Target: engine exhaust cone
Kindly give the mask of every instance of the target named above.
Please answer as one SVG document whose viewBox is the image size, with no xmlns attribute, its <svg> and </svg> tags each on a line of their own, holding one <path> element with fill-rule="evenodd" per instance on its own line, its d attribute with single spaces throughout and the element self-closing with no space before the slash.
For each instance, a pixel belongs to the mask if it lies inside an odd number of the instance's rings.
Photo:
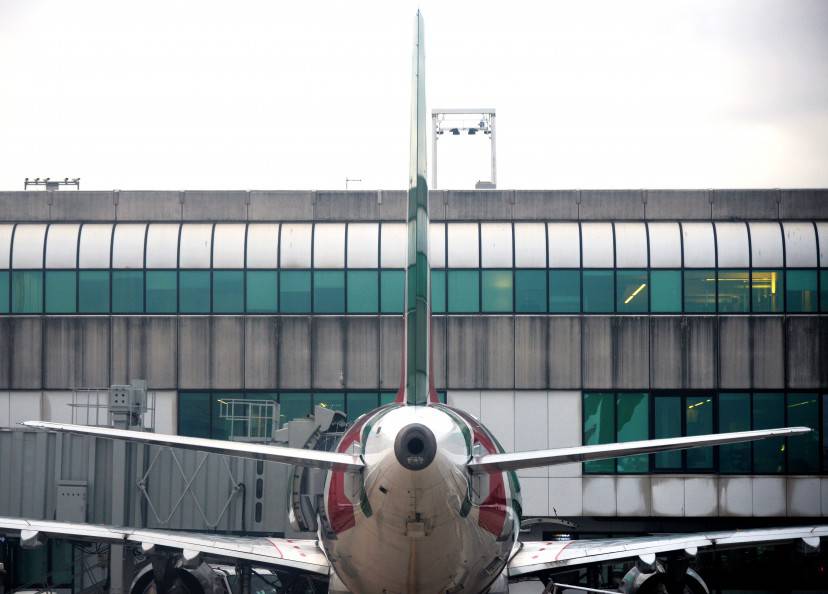
<svg viewBox="0 0 828 594">
<path fill-rule="evenodd" d="M 436 454 L 437 448 L 436 440 L 430 429 L 423 424 L 413 423 L 403 428 L 397 435 L 394 448 L 396 457 L 400 464 L 405 468 L 412 471 L 421 470 L 429 466 Z"/>
</svg>

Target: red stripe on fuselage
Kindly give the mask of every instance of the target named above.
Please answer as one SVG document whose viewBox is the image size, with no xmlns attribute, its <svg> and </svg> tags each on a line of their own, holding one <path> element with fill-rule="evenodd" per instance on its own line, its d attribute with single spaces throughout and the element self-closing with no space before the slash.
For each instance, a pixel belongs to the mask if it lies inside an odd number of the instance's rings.
<svg viewBox="0 0 828 594">
<path fill-rule="evenodd" d="M 345 472 L 333 470 L 331 475 L 327 501 L 327 513 L 332 530 L 336 533 L 340 533 L 352 528 L 355 524 L 354 504 L 347 497 L 345 491 Z M 366 414 L 353 425 L 345 434 L 337 447 L 337 452 L 344 453 L 355 443 L 359 442 L 362 429 L 365 424 L 372 415 Z"/>
</svg>

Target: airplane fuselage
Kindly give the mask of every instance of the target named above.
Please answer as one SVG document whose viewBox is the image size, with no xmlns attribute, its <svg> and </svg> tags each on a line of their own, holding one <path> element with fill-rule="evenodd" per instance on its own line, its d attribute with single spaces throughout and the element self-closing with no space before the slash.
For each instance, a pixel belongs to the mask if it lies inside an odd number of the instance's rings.
<svg viewBox="0 0 828 594">
<path fill-rule="evenodd" d="M 362 416 L 344 435 L 337 449 L 341 452 L 360 452 L 366 465 L 362 472 L 332 471 L 327 475 L 321 541 L 337 575 L 352 593 L 403 593 L 484 592 L 503 570 L 519 536 L 520 500 L 518 481 L 512 472 L 495 472 L 471 475 L 466 465 L 472 456 L 503 451 L 499 444 L 478 421 L 466 413 L 444 405 L 410 406 L 394 403 Z"/>
</svg>

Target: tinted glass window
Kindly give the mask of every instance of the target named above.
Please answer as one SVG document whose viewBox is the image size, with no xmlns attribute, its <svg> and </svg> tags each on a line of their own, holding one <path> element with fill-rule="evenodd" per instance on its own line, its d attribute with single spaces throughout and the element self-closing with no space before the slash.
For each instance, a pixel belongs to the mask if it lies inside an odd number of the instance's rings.
<svg viewBox="0 0 828 594">
<path fill-rule="evenodd" d="M 317 393 L 313 395 L 313 405 L 337 411 L 346 412 L 345 395 L 342 393 L 336 393 L 326 392 L 324 393 Z"/>
<path fill-rule="evenodd" d="M 646 270 L 618 270 L 616 274 L 616 307 L 618 312 L 623 313 L 642 313 L 648 311 L 648 301 L 649 297 L 648 284 L 648 276 Z"/>
<path fill-rule="evenodd" d="M 479 271 L 475 270 L 448 270 L 448 311 L 454 313 L 465 313 L 478 312 L 480 307 L 479 302 Z"/>
<path fill-rule="evenodd" d="M 246 273 L 246 308 L 249 313 L 273 313 L 277 311 L 278 282 L 278 273 L 274 270 L 248 270 Z"/>
<path fill-rule="evenodd" d="M 654 398 L 654 438 L 658 439 L 663 438 L 680 437 L 682 433 L 682 397 L 669 395 L 671 396 L 658 396 Z M 654 456 L 655 468 L 661 470 L 680 469 L 682 462 L 682 451 L 656 453 Z"/>
<path fill-rule="evenodd" d="M 712 313 L 716 311 L 716 293 L 715 272 L 712 270 L 686 270 L 684 273 L 684 307 L 686 312 L 695 313 Z"/>
<path fill-rule="evenodd" d="M 788 311 L 793 312 L 814 312 L 818 311 L 817 279 L 817 272 L 814 270 L 787 270 L 786 281 L 786 298 Z"/>
<path fill-rule="evenodd" d="M 42 313 L 43 307 L 43 278 L 42 271 L 12 271 L 12 313 Z"/>
<path fill-rule="evenodd" d="M 210 313 L 210 272 L 206 270 L 182 270 L 179 274 L 179 304 L 181 313 Z"/>
<path fill-rule="evenodd" d="M 823 472 L 828 471 L 828 394 L 823 394 L 822 399 L 823 410 L 822 425 L 822 439 L 823 461 Z"/>
<path fill-rule="evenodd" d="M 583 270 L 583 311 L 595 313 L 609 313 L 614 311 L 614 274 L 612 270 Z"/>
<path fill-rule="evenodd" d="M 442 269 L 431 271 L 431 304 L 433 313 L 446 313 L 446 271 Z"/>
<path fill-rule="evenodd" d="M 781 270 L 754 270 L 751 274 L 751 293 L 753 312 L 784 312 L 784 278 Z"/>
<path fill-rule="evenodd" d="M 611 393 L 583 393 L 583 432 L 585 445 L 611 443 L 615 442 L 615 395 Z M 584 471 L 592 473 L 612 473 L 615 469 L 615 460 L 604 460 L 592 461 L 584 464 Z"/>
<path fill-rule="evenodd" d="M 553 313 L 576 313 L 580 312 L 581 297 L 581 274 L 579 270 L 549 270 L 549 311 Z"/>
<path fill-rule="evenodd" d="M 649 427 L 648 395 L 644 393 L 618 393 L 617 398 L 617 409 L 616 413 L 617 429 L 617 441 L 622 442 L 644 440 L 648 439 Z M 622 473 L 640 473 L 648 471 L 648 455 L 643 455 L 625 457 L 617 459 L 617 472 Z"/>
<path fill-rule="evenodd" d="M 717 275 L 718 281 L 718 298 L 719 312 L 729 313 L 748 312 L 750 307 L 749 296 L 749 273 L 745 270 L 720 270 Z"/>
<path fill-rule="evenodd" d="M 319 270 L 314 272 L 314 311 L 321 313 L 342 313 L 345 309 L 345 278 L 344 271 L 340 270 Z"/>
<path fill-rule="evenodd" d="M 381 392 L 380 395 L 380 405 L 382 406 L 394 402 L 396 398 L 396 392 Z"/>
<path fill-rule="evenodd" d="M 675 270 L 650 270 L 651 306 L 651 311 L 657 313 L 677 313 L 681 312 L 681 297 L 682 293 L 681 276 L 681 271 Z"/>
<path fill-rule="evenodd" d="M 211 438 L 211 407 L 210 394 L 205 392 L 180 392 L 178 399 L 178 434 L 186 436 Z"/>
<path fill-rule="evenodd" d="M 244 311 L 244 272 L 240 270 L 222 270 L 213 272 L 213 311 L 217 313 L 240 313 Z"/>
<path fill-rule="evenodd" d="M 724 393 L 718 395 L 718 404 L 719 432 L 723 433 L 727 432 L 746 431 L 751 429 L 751 406 L 750 395 L 745 393 Z M 751 468 L 751 443 L 740 443 L 731 445 L 719 446 L 719 468 L 722 473 L 749 473 Z"/>
<path fill-rule="evenodd" d="M 8 313 L 9 309 L 9 271 L 0 271 L 0 313 Z"/>
<path fill-rule="evenodd" d="M 828 312 L 828 270 L 820 270 L 820 307 L 822 312 Z"/>
<path fill-rule="evenodd" d="M 148 313 L 175 313 L 177 309 L 177 273 L 173 270 L 152 270 L 146 272 L 146 309 Z"/>
<path fill-rule="evenodd" d="M 347 396 L 347 413 L 349 421 L 353 421 L 363 414 L 377 408 L 379 401 L 378 394 L 374 392 L 359 393 L 349 393 Z"/>
<path fill-rule="evenodd" d="M 378 276 L 379 274 L 377 270 L 349 270 L 347 273 L 347 308 L 349 313 L 376 313 L 378 310 L 379 293 L 378 288 Z"/>
<path fill-rule="evenodd" d="M 144 275 L 143 271 L 135 270 L 112 270 L 112 309 L 114 313 L 142 313 L 144 308 L 143 306 L 144 290 Z"/>
<path fill-rule="evenodd" d="M 76 310 L 76 273 L 72 270 L 48 270 L 46 273 L 46 313 L 74 313 Z"/>
<path fill-rule="evenodd" d="M 547 272 L 544 270 L 515 270 L 515 310 L 520 313 L 537 313 L 546 312 L 547 308 Z"/>
<path fill-rule="evenodd" d="M 108 313 L 110 309 L 110 286 L 109 288 L 110 275 L 109 271 L 101 270 L 80 270 L 78 273 L 78 288 L 79 310 L 82 313 Z"/>
<path fill-rule="evenodd" d="M 402 270 L 381 270 L 380 275 L 380 312 L 390 314 L 399 314 L 403 313 L 404 303 L 405 272 Z M 434 275 L 432 273 L 431 282 L 434 283 Z M 434 292 L 434 288 L 432 284 L 432 296 Z M 432 307 L 434 307 L 433 296 L 432 298 Z"/>
<path fill-rule="evenodd" d="M 484 270 L 482 273 L 482 308 L 484 312 L 513 312 L 513 278 L 511 270 Z"/>
<path fill-rule="evenodd" d="M 280 396 L 280 415 L 281 425 L 298 418 L 304 418 L 310 415 L 312 410 L 312 402 L 310 393 L 282 393 Z"/>
<path fill-rule="evenodd" d="M 691 436 L 705 435 L 714 433 L 713 428 L 713 405 L 712 396 L 687 396 L 685 403 L 686 425 L 686 435 Z M 712 448 L 696 448 L 687 450 L 686 455 L 687 468 L 693 470 L 709 470 L 713 468 L 713 453 Z"/>
<path fill-rule="evenodd" d="M 310 284 L 310 271 L 284 270 L 280 272 L 279 295 L 279 304 L 281 313 L 306 313 L 310 312 L 311 305 Z"/>
<path fill-rule="evenodd" d="M 788 438 L 787 448 L 788 452 L 788 472 L 795 474 L 812 474 L 819 471 L 819 410 L 817 394 L 799 394 L 793 393 L 787 395 L 787 426 L 803 426 L 811 428 L 815 431 L 805 435 Z"/>
<path fill-rule="evenodd" d="M 780 393 L 754 393 L 753 398 L 753 429 L 768 429 L 785 427 L 785 412 L 784 395 Z M 782 473 L 784 469 L 784 450 L 785 442 L 784 438 L 772 438 L 753 442 L 753 469 L 755 473 L 760 474 Z"/>
</svg>

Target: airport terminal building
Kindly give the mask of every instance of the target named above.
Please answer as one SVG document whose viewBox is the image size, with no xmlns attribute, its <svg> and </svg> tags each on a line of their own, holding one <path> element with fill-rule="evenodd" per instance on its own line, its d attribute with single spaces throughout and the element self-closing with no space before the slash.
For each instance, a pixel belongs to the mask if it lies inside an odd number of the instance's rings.
<svg viewBox="0 0 828 594">
<path fill-rule="evenodd" d="M 430 244 L 435 385 L 443 398 L 481 418 L 508 451 L 799 425 L 816 429 L 808 437 L 520 471 L 524 515 L 574 520 L 575 529 L 540 525 L 537 535 L 563 531 L 610 534 L 820 521 L 828 509 L 828 190 L 431 191 Z M 400 382 L 406 229 L 403 191 L 115 191 L 111 192 L 0 192 L 0 514 L 47 518 L 76 513 L 88 522 L 122 522 L 161 527 L 290 533 L 285 517 L 291 476 L 277 465 L 188 455 L 119 452 L 110 442 L 34 433 L 15 426 L 22 419 L 77 421 L 82 402 L 113 385 L 146 379 L 154 431 L 223 439 L 249 432 L 244 420 L 229 420 L 224 403 L 243 401 L 278 403 L 280 426 L 312 416 L 317 405 L 343 412 L 348 421 L 392 398 Z M 85 504 L 81 511 L 60 507 L 68 492 L 82 492 Z"/>
</svg>

